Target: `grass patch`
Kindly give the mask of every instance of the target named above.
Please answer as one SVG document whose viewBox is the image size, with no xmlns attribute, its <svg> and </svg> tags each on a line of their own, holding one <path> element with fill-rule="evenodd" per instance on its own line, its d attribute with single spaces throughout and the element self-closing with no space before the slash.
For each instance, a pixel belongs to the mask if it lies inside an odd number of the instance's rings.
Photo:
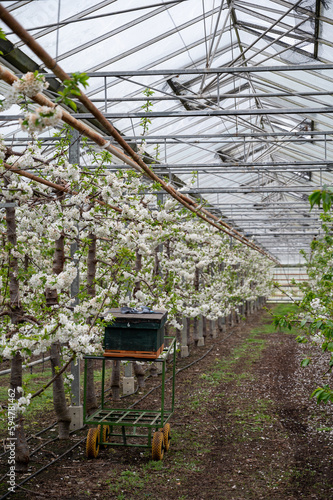
<svg viewBox="0 0 333 500">
<path fill-rule="evenodd" d="M 261 328 L 251 329 L 251 332 L 247 339 L 243 341 L 241 345 L 234 348 L 228 358 L 221 359 L 217 359 L 212 367 L 208 372 L 201 375 L 201 379 L 205 380 L 210 385 L 216 386 L 221 382 L 227 382 L 236 381 L 240 386 L 243 379 L 252 378 L 253 381 L 255 377 L 247 372 L 252 363 L 260 359 L 261 353 L 266 346 L 266 339 L 259 338 L 259 334 L 263 333 Z M 235 371 L 234 368 L 238 363 L 242 363 L 242 372 Z"/>
<path fill-rule="evenodd" d="M 244 433 L 249 437 L 249 441 L 256 437 L 258 433 L 262 434 L 264 431 L 266 425 L 270 423 L 274 420 L 271 413 L 268 412 L 272 405 L 272 401 L 265 399 L 257 400 L 255 407 L 252 403 L 251 406 L 244 405 L 244 401 L 240 401 L 241 406 L 233 410 L 229 415 L 236 417 L 233 422 L 243 427 L 245 426 L 245 432 L 246 433 L 242 432 L 242 440 L 244 440 Z"/>
<path fill-rule="evenodd" d="M 132 497 L 128 495 L 140 493 L 149 481 L 149 475 L 146 470 L 142 470 L 142 472 L 139 472 L 133 469 L 133 468 L 125 470 L 118 474 L 114 473 L 113 475 L 106 480 L 110 493 L 118 495 L 116 497 L 112 497 L 120 500 L 127 499 Z"/>
<path fill-rule="evenodd" d="M 34 426 L 34 429 L 39 428 L 39 422 L 40 414 L 46 411 L 49 411 L 53 409 L 53 395 L 52 386 L 50 386 L 39 396 L 32 401 L 31 405 L 28 406 L 24 414 L 25 419 L 28 423 L 26 427 Z M 25 373 L 23 376 L 23 386 L 26 390 L 27 393 L 33 393 L 40 389 L 42 385 L 52 378 L 51 369 L 48 369 L 43 372 L 29 373 Z M 4 406 L 7 406 L 8 402 L 9 374 L 8 376 L 8 386 L 0 386 L 0 400 Z M 1 435 L 7 435 L 7 419 L 5 414 L 0 419 L 0 431 Z"/>
<path fill-rule="evenodd" d="M 268 318 L 272 322 L 265 324 L 263 324 L 259 327 L 253 329 L 252 332 L 256 334 L 272 334 L 278 331 L 282 333 L 294 335 L 296 336 L 299 335 L 299 331 L 295 328 L 290 329 L 286 328 L 282 328 L 280 327 L 276 328 L 273 324 L 273 320 L 275 316 L 286 316 L 291 313 L 296 312 L 298 308 L 295 304 L 280 304 L 275 306 L 275 307 L 271 309 L 267 309 L 268 313 Z"/>
<path fill-rule="evenodd" d="M 26 430 L 32 426 L 34 430 L 40 427 L 39 419 L 41 413 L 53 411 L 53 389 L 51 384 L 40 396 L 33 399 L 31 403 L 27 408 L 24 414 Z M 30 374 L 26 368 L 23 372 L 23 387 L 26 393 L 32 394 L 38 390 L 52 378 L 52 371 L 50 367 L 42 371 L 40 370 Z M 2 376 L 0 390 L 0 404 L 7 407 L 8 401 L 8 389 L 10 386 L 10 374 Z M 7 435 L 7 419 L 5 410 L 0 416 L 0 437 Z M 94 378 L 97 391 L 102 379 L 102 373 L 101 369 L 94 370 Z M 109 367 L 105 371 L 105 387 L 108 388 L 108 382 L 111 377 L 112 367 L 109 362 Z M 67 392 L 67 399 L 69 405 L 70 403 L 70 396 Z M 83 372 L 81 375 L 81 382 L 83 385 Z M 69 368 L 66 373 L 71 373 Z M 51 366 L 48 360 L 47 366 Z"/>
<path fill-rule="evenodd" d="M 297 305 L 293 304 L 285 303 L 287 304 L 279 304 L 275 306 L 274 307 L 272 310 L 273 313 L 279 315 L 286 315 L 293 312 L 296 312 L 298 308 Z"/>
</svg>

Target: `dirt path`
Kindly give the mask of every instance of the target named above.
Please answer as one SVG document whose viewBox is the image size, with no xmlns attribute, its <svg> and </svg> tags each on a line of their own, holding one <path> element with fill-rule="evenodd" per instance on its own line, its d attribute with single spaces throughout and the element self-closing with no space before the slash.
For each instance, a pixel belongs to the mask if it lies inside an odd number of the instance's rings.
<svg viewBox="0 0 333 500">
<path fill-rule="evenodd" d="M 312 347 L 296 344 L 294 335 L 272 330 L 268 313 L 260 313 L 233 329 L 233 335 L 221 343 L 224 333 L 215 341 L 210 338 L 204 348 L 192 349 L 191 357 L 179 362 L 178 367 L 183 366 L 202 355 L 214 342 L 214 349 L 201 361 L 177 376 L 177 409 L 171 421 L 172 433 L 172 445 L 163 462 L 151 462 L 148 453 L 136 448 L 103 449 L 96 460 L 86 460 L 83 447 L 25 485 L 33 494 L 23 491 L 15 496 L 19 498 L 113 499 L 124 500 L 149 498 L 153 500 L 250 499 L 333 499 L 333 472 L 331 458 L 333 431 L 333 412 L 331 406 L 317 406 L 313 400 L 309 401 L 309 394 L 322 381 L 320 377 L 324 359 Z M 314 363 L 310 368 L 300 368 L 300 360 L 311 351 L 315 352 Z M 145 403 L 146 407 L 156 404 L 157 396 L 154 392 Z"/>
</svg>

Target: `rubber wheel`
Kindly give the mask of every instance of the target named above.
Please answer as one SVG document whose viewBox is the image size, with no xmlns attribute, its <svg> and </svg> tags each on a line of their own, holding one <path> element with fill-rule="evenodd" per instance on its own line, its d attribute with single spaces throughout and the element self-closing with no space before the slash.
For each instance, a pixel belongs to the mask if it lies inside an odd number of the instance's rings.
<svg viewBox="0 0 333 500">
<path fill-rule="evenodd" d="M 158 431 L 154 433 L 152 444 L 152 459 L 158 461 L 163 459 L 164 455 L 164 437 L 163 432 L 159 431 Z"/>
<path fill-rule="evenodd" d="M 86 456 L 89 458 L 97 458 L 99 451 L 99 429 L 95 427 L 94 428 L 90 428 L 87 435 L 86 448 Z"/>
<path fill-rule="evenodd" d="M 171 428 L 169 423 L 166 423 L 163 428 L 162 430 L 164 439 L 164 444 L 165 452 L 167 452 L 168 451 L 170 447 L 171 435 Z"/>
<path fill-rule="evenodd" d="M 110 429 L 109 425 L 104 425 L 103 428 L 102 442 L 104 442 L 108 441 L 110 433 Z M 97 428 L 98 430 L 98 441 L 100 438 L 100 426 L 99 424 Z M 101 445 L 104 449 L 107 448 L 107 445 Z"/>
</svg>

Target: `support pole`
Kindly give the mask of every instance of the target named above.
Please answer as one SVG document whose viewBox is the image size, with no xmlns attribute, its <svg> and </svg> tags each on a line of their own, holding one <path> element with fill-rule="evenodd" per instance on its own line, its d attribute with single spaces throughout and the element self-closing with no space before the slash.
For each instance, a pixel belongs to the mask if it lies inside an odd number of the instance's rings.
<svg viewBox="0 0 333 500">
<path fill-rule="evenodd" d="M 201 314 L 197 320 L 198 336 L 197 346 L 200 347 L 205 345 L 204 330 L 204 318 Z"/>
<path fill-rule="evenodd" d="M 183 358 L 188 356 L 189 355 L 188 340 L 187 336 L 188 326 L 188 319 L 185 317 L 184 316 L 182 320 L 183 328 L 181 332 L 181 357 Z"/>
<path fill-rule="evenodd" d="M 134 379 L 132 367 L 132 362 L 127 362 L 129 363 L 125 364 L 123 382 L 123 394 L 126 395 L 133 394 L 134 392 Z"/>
<path fill-rule="evenodd" d="M 71 417 L 71 422 L 70 429 L 75 430 L 83 427 L 83 406 L 81 405 L 80 394 L 80 360 L 78 359 L 75 364 L 73 360 L 71 363 L 71 373 L 74 377 L 71 384 L 71 405 L 69 409 Z M 78 240 L 72 243 L 70 247 L 71 259 L 75 263 L 77 271 L 77 275 L 71 285 L 71 290 L 72 304 L 74 307 L 79 304 L 79 297 L 78 299 L 80 281 L 79 274 L 79 261 L 76 253 L 79 247 Z M 71 141 L 69 148 L 69 162 L 78 165 L 80 162 L 80 135 L 78 131 L 73 129 Z"/>
</svg>

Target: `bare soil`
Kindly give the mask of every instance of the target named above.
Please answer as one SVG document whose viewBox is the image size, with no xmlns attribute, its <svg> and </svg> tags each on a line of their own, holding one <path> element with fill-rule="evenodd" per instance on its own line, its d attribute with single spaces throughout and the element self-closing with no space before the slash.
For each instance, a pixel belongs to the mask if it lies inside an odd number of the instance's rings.
<svg viewBox="0 0 333 500">
<path fill-rule="evenodd" d="M 68 455 L 28 482 L 12 497 L 30 499 L 42 498 L 55 499 L 124 499 L 180 500 L 223 499 L 231 500 L 258 499 L 290 500 L 297 499 L 333 499 L 333 473 L 331 456 L 333 433 L 332 405 L 323 406 L 308 398 L 317 385 L 325 383 L 322 377 L 325 367 L 325 357 L 315 347 L 296 343 L 294 334 L 275 332 L 270 328 L 271 318 L 267 312 L 260 312 L 214 339 L 207 338 L 205 347 L 191 347 L 191 356 L 178 361 L 177 368 L 184 367 L 213 348 L 202 360 L 178 374 L 176 386 L 176 410 L 171 420 L 172 438 L 170 450 L 162 462 L 151 462 L 150 453 L 139 448 L 108 448 L 101 451 L 96 459 L 86 459 L 84 442 Z M 70 443 L 55 442 L 46 451 L 32 456 L 31 471 L 39 468 L 48 460 L 55 458 L 87 433 L 85 429 L 77 434 Z M 141 407 L 156 407 L 160 396 L 157 390 L 142 402 Z M 300 361 L 308 354 L 313 355 L 313 363 L 307 368 L 300 368 Z M 147 381 L 147 390 L 160 381 L 152 378 Z M 124 400 L 129 405 L 141 396 L 137 395 Z M 167 389 L 167 400 L 171 400 L 169 383 Z M 0 491 L 7 491 L 3 481 Z M 17 476 L 17 483 L 25 477 Z"/>
</svg>

